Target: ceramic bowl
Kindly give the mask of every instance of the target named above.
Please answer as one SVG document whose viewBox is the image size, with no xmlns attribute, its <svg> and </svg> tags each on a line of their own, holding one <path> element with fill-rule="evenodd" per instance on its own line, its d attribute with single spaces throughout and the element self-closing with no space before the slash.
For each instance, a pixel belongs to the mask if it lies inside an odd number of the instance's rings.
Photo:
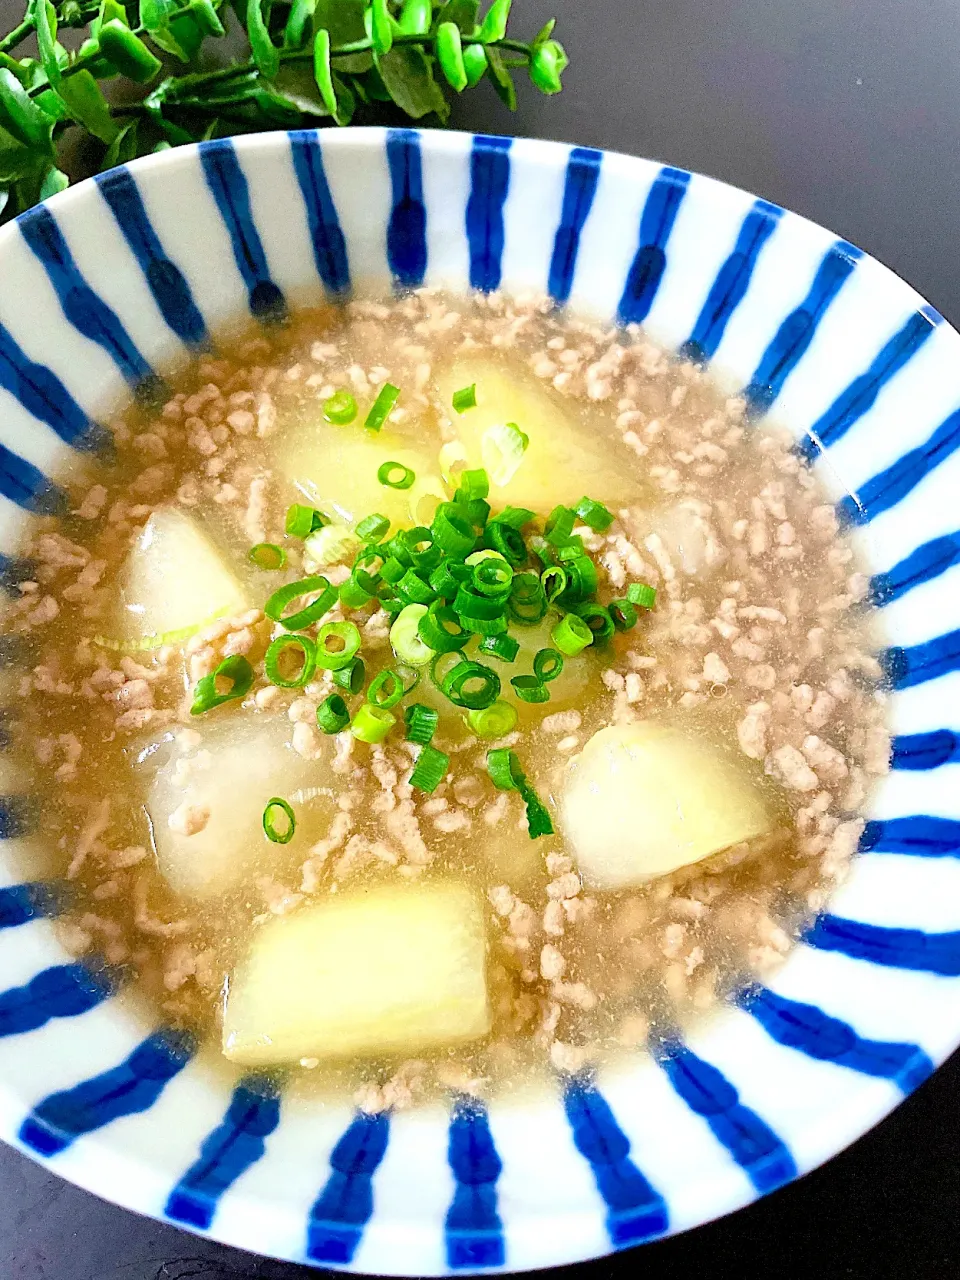
<svg viewBox="0 0 960 1280">
<path fill-rule="evenodd" d="M 109 409 L 247 309 L 256 317 L 363 284 L 547 291 L 561 304 L 647 329 L 657 339 L 714 366 L 743 390 L 755 419 L 770 415 L 791 430 L 866 547 L 873 599 L 882 606 L 888 645 L 879 656 L 893 690 L 894 767 L 874 797 L 853 873 L 768 986 L 658 1053 L 591 1076 L 564 1078 L 536 1100 L 459 1103 L 372 1117 L 267 1087 L 257 1076 L 230 1075 L 181 1035 L 146 1025 L 125 990 L 60 951 L 50 922 L 64 899 L 57 884 L 22 882 L 32 823 L 31 780 L 4 766 L 0 810 L 0 1135 L 66 1178 L 121 1205 L 262 1254 L 366 1272 L 416 1276 L 573 1263 L 685 1229 L 739 1207 L 822 1163 L 891 1111 L 960 1041 L 960 530 L 960 336 L 908 286 L 852 245 L 764 200 L 673 167 L 583 148 L 455 133 L 353 129 L 243 137 L 169 150 L 74 187 L 0 230 L 0 548 L 8 584 L 27 571 L 16 550 L 33 514 L 57 501 L 56 475 L 72 448 L 89 447 Z M 7 646 L 0 656 L 13 669 L 24 656 Z"/>
</svg>

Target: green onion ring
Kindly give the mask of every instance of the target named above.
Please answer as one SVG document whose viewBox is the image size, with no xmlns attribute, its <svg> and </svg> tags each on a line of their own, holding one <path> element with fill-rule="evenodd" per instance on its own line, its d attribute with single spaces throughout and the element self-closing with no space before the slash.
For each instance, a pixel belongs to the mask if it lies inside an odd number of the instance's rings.
<svg viewBox="0 0 960 1280">
<path fill-rule="evenodd" d="M 358 410 L 357 403 L 353 395 L 344 389 L 340 389 L 328 398 L 322 406 L 324 419 L 328 422 L 337 425 L 348 425 L 356 418 Z"/>
<path fill-rule="evenodd" d="M 286 551 L 276 543 L 262 542 L 251 547 L 248 553 L 248 560 L 258 568 L 267 571 L 275 571 L 281 569 L 286 562 Z"/>
<path fill-rule="evenodd" d="M 341 695 L 333 693 L 329 695 L 317 709 L 316 717 L 318 726 L 323 733 L 330 735 L 338 733 L 347 727 L 350 721 L 350 716 L 345 702 Z"/>
<path fill-rule="evenodd" d="M 480 663 L 469 661 L 463 661 L 445 676 L 441 688 L 446 697 L 456 705 L 472 710 L 481 709 L 490 705 L 499 697 L 501 686 L 500 678 L 492 669 Z M 473 681 L 481 681 L 480 688 L 467 690 L 464 686 Z"/>
<path fill-rule="evenodd" d="M 390 522 L 388 518 L 380 513 L 374 513 L 361 520 L 357 525 L 355 531 L 357 536 L 364 542 L 379 542 L 389 529 Z"/>
<path fill-rule="evenodd" d="M 272 641 L 267 650 L 264 661 L 266 674 L 271 683 L 282 689 L 303 688 L 310 680 L 316 667 L 316 645 L 309 637 L 300 635 L 281 635 Z M 301 667 L 294 677 L 288 678 L 282 675 L 280 668 L 281 657 L 287 650 L 299 649 L 302 659 Z"/>
<path fill-rule="evenodd" d="M 318 630 L 316 644 L 316 667 L 334 672 L 346 667 L 352 662 L 361 645 L 360 633 L 354 622 L 329 622 Z M 330 649 L 329 641 L 340 641 L 340 649 Z"/>
<path fill-rule="evenodd" d="M 365 428 L 372 431 L 379 432 L 396 403 L 400 393 L 399 388 L 389 383 L 385 383 L 380 390 L 364 421 Z"/>
<path fill-rule="evenodd" d="M 536 653 L 533 663 L 533 672 L 537 679 L 542 683 L 546 684 L 556 679 L 562 672 L 564 665 L 564 658 L 556 649 L 545 647 Z"/>
<path fill-rule="evenodd" d="M 411 785 L 427 793 L 432 793 L 444 778 L 448 770 L 450 760 L 449 755 L 428 744 L 423 746 L 409 780 Z"/>
<path fill-rule="evenodd" d="M 369 703 L 364 703 L 357 712 L 350 726 L 351 733 L 359 740 L 369 744 L 381 743 L 396 723 L 396 717 L 388 710 L 371 706 Z"/>
<path fill-rule="evenodd" d="M 594 639 L 593 633 L 586 623 L 575 614 L 568 614 L 557 623 L 551 631 L 550 636 L 553 645 L 562 653 L 568 657 L 574 656 L 592 644 Z"/>
<path fill-rule="evenodd" d="M 471 633 L 462 626 L 453 608 L 435 600 L 429 606 L 426 614 L 419 620 L 418 633 L 424 644 L 439 654 L 460 650 L 467 644 Z M 450 630 L 456 626 L 456 631 Z"/>
<path fill-rule="evenodd" d="M 399 490 L 406 490 L 412 487 L 416 478 L 415 472 L 411 469 L 398 461 L 386 461 L 378 468 L 377 475 L 378 482 L 384 486 Z"/>
<path fill-rule="evenodd" d="M 222 660 L 214 672 L 201 678 L 195 687 L 191 715 L 202 714 L 230 701 L 244 697 L 251 687 L 254 679 L 254 671 L 248 660 L 240 655 L 233 655 Z M 231 681 L 231 686 L 227 693 L 220 694 L 217 689 L 217 681 L 225 679 Z"/>
<path fill-rule="evenodd" d="M 418 703 L 406 707 L 404 714 L 407 740 L 426 747 L 431 741 L 438 725 L 439 715 L 436 709 Z"/>
<path fill-rule="evenodd" d="M 493 739 L 502 738 L 512 731 L 516 725 L 519 716 L 514 706 L 502 700 L 497 700 L 488 707 L 469 711 L 466 718 L 469 728 L 479 737 Z"/>
<path fill-rule="evenodd" d="M 293 809 L 285 799 L 278 797 L 273 797 L 267 803 L 263 811 L 262 824 L 265 835 L 271 842 L 284 845 L 290 842 L 295 834 L 296 826 L 296 821 Z M 283 829 L 278 829 L 275 822 L 281 814 L 285 820 Z"/>
<path fill-rule="evenodd" d="M 511 678 L 511 683 L 518 698 L 527 703 L 543 703 L 549 701 L 551 695 L 545 684 L 535 676 L 527 675 L 522 675 Z"/>
<path fill-rule="evenodd" d="M 328 612 L 337 599 L 337 591 L 324 576 L 318 575 L 305 578 L 281 588 L 271 595 L 264 606 L 266 616 L 289 631 L 303 630 Z M 302 609 L 287 616 L 283 616 L 283 611 L 292 601 L 315 592 L 319 593 L 316 599 Z"/>
<path fill-rule="evenodd" d="M 352 661 L 332 673 L 333 682 L 340 688 L 354 695 L 358 694 L 362 689 L 366 674 L 365 664 L 361 658 L 355 656 Z"/>
<path fill-rule="evenodd" d="M 370 684 L 367 691 L 367 700 L 370 705 L 380 710 L 389 710 L 399 702 L 404 696 L 406 691 L 403 682 L 397 673 L 389 668 L 385 668 L 379 672 Z"/>
<path fill-rule="evenodd" d="M 511 663 L 516 660 L 520 648 L 519 643 L 515 638 L 506 633 L 485 636 L 478 646 L 478 652 L 494 657 L 504 662 Z"/>
</svg>

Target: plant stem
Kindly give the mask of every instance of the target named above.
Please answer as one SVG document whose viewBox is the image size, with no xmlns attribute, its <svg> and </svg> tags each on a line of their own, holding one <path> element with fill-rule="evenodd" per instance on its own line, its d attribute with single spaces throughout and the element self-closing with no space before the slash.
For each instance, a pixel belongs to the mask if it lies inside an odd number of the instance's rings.
<svg viewBox="0 0 960 1280">
<path fill-rule="evenodd" d="M 0 52 L 8 53 L 31 34 L 34 29 L 33 21 L 28 19 L 24 21 L 0 40 Z"/>
</svg>

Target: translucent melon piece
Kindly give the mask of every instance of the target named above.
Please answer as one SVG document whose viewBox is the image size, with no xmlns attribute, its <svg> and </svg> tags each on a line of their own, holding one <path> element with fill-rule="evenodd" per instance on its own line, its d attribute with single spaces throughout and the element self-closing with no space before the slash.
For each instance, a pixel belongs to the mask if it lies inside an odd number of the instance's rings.
<svg viewBox="0 0 960 1280">
<path fill-rule="evenodd" d="M 773 820 L 764 799 L 747 774 L 711 744 L 673 728 L 648 722 L 604 728 L 593 735 L 580 755 L 570 762 L 562 788 L 560 806 L 561 824 L 586 882 L 598 889 L 616 889 L 641 883 L 705 858 L 731 845 L 760 836 L 772 828 Z"/>
<path fill-rule="evenodd" d="M 263 875 L 278 875 L 303 861 L 310 844 L 327 831 L 335 809 L 333 797 L 314 792 L 330 781 L 326 759 L 307 760 L 292 749 L 292 726 L 285 718 L 226 710 L 199 726 L 204 741 L 192 757 L 178 764 L 180 754 L 166 741 L 155 753 L 141 753 L 138 769 L 145 781 L 145 804 L 152 828 L 160 870 L 174 891 L 183 896 L 203 900 L 228 892 Z M 262 829 L 263 808 L 275 795 L 289 800 L 298 822 L 293 839 L 286 845 L 269 843 Z M 169 819 L 178 811 L 185 819 L 190 805 L 210 812 L 204 827 L 187 836 L 178 817 L 171 828 Z M 324 738 L 323 747 L 330 752 L 329 740 Z M 300 801 L 298 791 L 311 797 Z"/>
<path fill-rule="evenodd" d="M 410 526 L 414 523 L 410 499 L 421 492 L 423 482 L 432 480 L 443 493 L 436 452 L 415 448 L 386 429 L 377 434 L 367 430 L 358 421 L 348 426 L 301 422 L 277 438 L 274 448 L 276 464 L 284 476 L 315 506 L 331 519 L 351 526 L 375 511 L 385 515 L 396 525 Z M 396 461 L 414 471 L 418 484 L 409 490 L 399 490 L 381 484 L 377 478 L 378 469 L 385 461 Z"/>
<path fill-rule="evenodd" d="M 632 470 L 618 467 L 604 453 L 593 433 L 578 421 L 574 411 L 559 395 L 546 391 L 532 376 L 518 371 L 509 373 L 494 361 L 481 356 L 460 358 L 437 379 L 440 398 L 466 451 L 469 468 L 484 466 L 483 437 L 490 427 L 513 421 L 529 438 L 529 444 L 512 479 L 502 486 L 491 485 L 493 507 L 509 504 L 526 507 L 545 516 L 556 504 L 575 504 L 584 494 L 615 507 L 637 500 L 638 478 Z M 453 392 L 475 382 L 478 405 L 459 416 L 451 407 Z"/>
<path fill-rule="evenodd" d="M 220 554 L 195 520 L 175 508 L 161 508 L 149 517 L 120 574 L 120 597 L 113 625 L 104 641 L 112 647 L 145 649 L 182 641 L 216 617 L 239 613 L 250 607 L 250 600 L 242 584 L 225 563 Z"/>
<path fill-rule="evenodd" d="M 308 1057 L 327 1059 L 355 1054 L 416 1053 L 433 1047 L 460 1044 L 486 1034 L 490 1025 L 485 972 L 486 945 L 483 908 L 475 892 L 460 883 L 427 883 L 415 887 L 384 887 L 335 896 L 265 925 L 255 933 L 248 956 L 231 979 L 224 1015 L 222 1046 L 226 1057 L 245 1066 L 269 1066 Z"/>
</svg>

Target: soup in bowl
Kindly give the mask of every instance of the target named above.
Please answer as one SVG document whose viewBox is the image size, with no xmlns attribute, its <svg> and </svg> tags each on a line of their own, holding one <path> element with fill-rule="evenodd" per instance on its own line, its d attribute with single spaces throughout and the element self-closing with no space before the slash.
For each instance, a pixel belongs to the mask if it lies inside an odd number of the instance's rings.
<svg viewBox="0 0 960 1280">
<path fill-rule="evenodd" d="M 956 826 L 951 815 L 954 550 L 946 487 L 954 480 L 956 335 L 928 305 L 856 248 L 765 202 L 679 170 L 579 148 L 449 134 L 359 130 L 217 140 L 114 170 L 31 211 L 2 233 L 3 464 L 5 768 L 0 1093 L 5 1136 L 78 1183 L 131 1207 L 254 1251 L 394 1275 L 545 1267 L 640 1243 L 735 1208 L 826 1159 L 897 1103 L 957 1042 Z"/>
</svg>

